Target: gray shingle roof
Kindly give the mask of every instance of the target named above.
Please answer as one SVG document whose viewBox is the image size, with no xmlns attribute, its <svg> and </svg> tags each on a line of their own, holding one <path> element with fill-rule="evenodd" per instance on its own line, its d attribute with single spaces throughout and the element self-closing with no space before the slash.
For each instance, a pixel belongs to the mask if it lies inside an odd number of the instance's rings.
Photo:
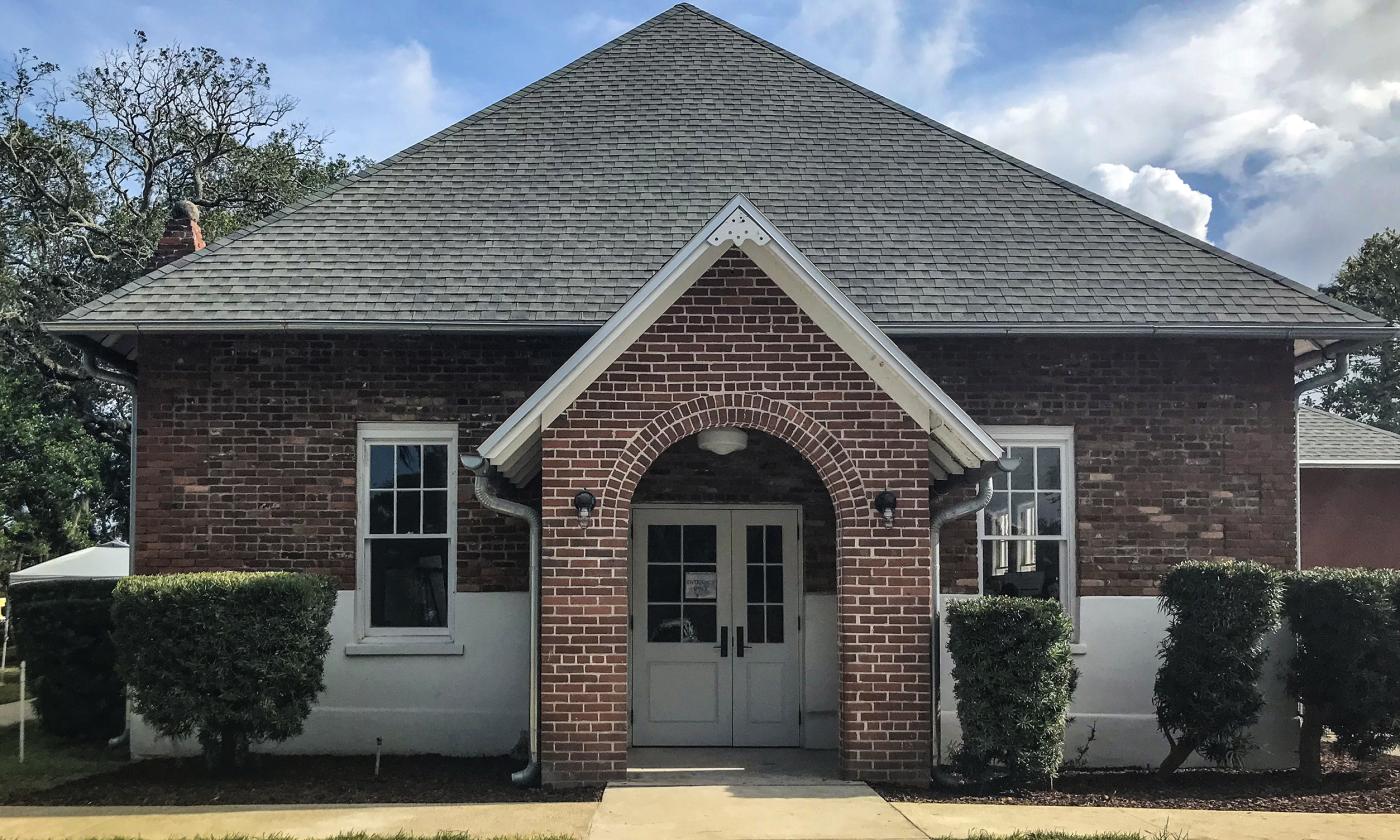
<svg viewBox="0 0 1400 840">
<path fill-rule="evenodd" d="M 963 331 L 1228 327 L 1288 329 L 1288 335 L 1343 337 L 1385 324 L 990 149 L 689 6 L 677 6 L 556 72 L 338 186 L 73 311 L 50 327 L 59 332 L 126 332 L 149 329 L 271 327 L 446 328 L 601 324 L 734 194 L 744 193 L 882 328 Z"/>
<path fill-rule="evenodd" d="M 1302 407 L 1298 414 L 1298 457 L 1302 465 L 1332 462 L 1394 462 L 1400 465 L 1400 435 L 1310 407 Z"/>
</svg>

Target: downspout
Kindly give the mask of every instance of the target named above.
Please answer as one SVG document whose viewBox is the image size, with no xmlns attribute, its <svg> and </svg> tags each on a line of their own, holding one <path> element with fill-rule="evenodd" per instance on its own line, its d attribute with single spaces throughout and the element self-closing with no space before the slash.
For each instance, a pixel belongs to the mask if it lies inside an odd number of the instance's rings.
<svg viewBox="0 0 1400 840">
<path fill-rule="evenodd" d="M 137 399 L 136 380 L 134 376 L 101 368 L 98 364 L 93 349 L 84 347 L 81 352 L 81 369 L 96 380 L 118 386 L 129 391 L 131 403 L 131 416 L 129 428 L 129 471 L 128 516 L 126 539 L 128 547 L 128 574 L 132 574 L 136 547 L 136 482 L 137 460 Z M 130 724 L 131 712 L 129 708 L 124 718 L 125 724 L 122 732 L 107 741 L 108 748 L 115 749 L 128 745 L 131 733 Z"/>
<path fill-rule="evenodd" d="M 933 606 L 930 660 L 932 695 L 933 738 L 930 747 L 930 776 L 936 781 L 941 771 L 942 759 L 941 718 L 940 709 L 941 687 L 941 559 L 940 552 L 941 530 L 948 522 L 976 513 L 987 507 L 991 500 L 993 491 L 991 477 L 987 476 L 981 482 L 976 496 L 935 510 L 931 518 L 931 540 L 933 563 L 932 587 L 933 593 L 932 602 Z"/>
<path fill-rule="evenodd" d="M 529 565 L 530 624 L 529 629 L 529 697 L 528 764 L 511 775 L 512 782 L 521 787 L 537 787 L 541 781 L 540 744 L 540 696 L 539 691 L 540 657 L 541 587 L 541 514 L 530 506 L 502 498 L 496 494 L 490 479 L 491 466 L 484 458 L 476 454 L 461 455 L 461 464 L 474 474 L 474 497 L 487 509 L 503 515 L 523 520 L 529 525 L 530 560 Z"/>
<path fill-rule="evenodd" d="M 1349 371 L 1349 353 L 1341 353 L 1336 357 L 1336 361 L 1332 370 L 1320 373 L 1298 382 L 1294 386 L 1294 396 L 1295 402 L 1299 402 L 1306 393 L 1322 388 L 1335 383 L 1346 377 Z"/>
</svg>

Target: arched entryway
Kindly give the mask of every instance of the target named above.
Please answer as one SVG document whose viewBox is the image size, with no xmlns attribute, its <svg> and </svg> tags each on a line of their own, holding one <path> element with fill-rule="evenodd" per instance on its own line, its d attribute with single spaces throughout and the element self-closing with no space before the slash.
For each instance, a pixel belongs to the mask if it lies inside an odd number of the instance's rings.
<svg viewBox="0 0 1400 840">
<path fill-rule="evenodd" d="M 771 434 L 754 429 L 743 432 L 743 450 L 720 455 L 703 447 L 700 434 L 684 438 L 659 455 L 637 485 L 632 501 L 631 633 L 629 653 L 632 746 L 784 747 L 835 750 L 838 745 L 838 672 L 836 620 L 837 532 L 835 508 L 820 475 L 797 450 Z"/>
</svg>

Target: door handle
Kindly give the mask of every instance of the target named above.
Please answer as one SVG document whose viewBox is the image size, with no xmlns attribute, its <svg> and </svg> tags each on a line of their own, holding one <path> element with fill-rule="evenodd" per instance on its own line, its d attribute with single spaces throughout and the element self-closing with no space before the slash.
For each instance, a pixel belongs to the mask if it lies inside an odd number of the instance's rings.
<svg viewBox="0 0 1400 840">
<path fill-rule="evenodd" d="M 736 635 L 736 656 L 740 658 L 744 656 L 745 643 L 744 642 L 744 627 L 736 627 L 735 631 Z"/>
<path fill-rule="evenodd" d="M 718 648 L 722 659 L 728 657 L 728 626 L 720 626 L 719 631 L 720 635 Z"/>
</svg>

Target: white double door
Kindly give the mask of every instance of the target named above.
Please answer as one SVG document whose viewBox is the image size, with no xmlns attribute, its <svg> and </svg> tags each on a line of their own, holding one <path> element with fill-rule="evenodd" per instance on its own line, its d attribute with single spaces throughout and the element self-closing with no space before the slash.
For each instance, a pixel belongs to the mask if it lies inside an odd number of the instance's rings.
<svg viewBox="0 0 1400 840">
<path fill-rule="evenodd" d="M 800 605 L 802 596 L 798 509 L 656 507 L 633 510 L 632 646 L 633 743 L 638 746 L 799 746 L 801 675 Z"/>
</svg>

